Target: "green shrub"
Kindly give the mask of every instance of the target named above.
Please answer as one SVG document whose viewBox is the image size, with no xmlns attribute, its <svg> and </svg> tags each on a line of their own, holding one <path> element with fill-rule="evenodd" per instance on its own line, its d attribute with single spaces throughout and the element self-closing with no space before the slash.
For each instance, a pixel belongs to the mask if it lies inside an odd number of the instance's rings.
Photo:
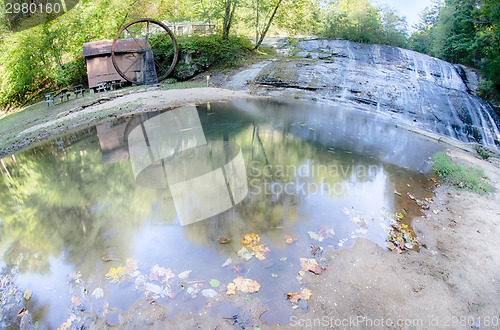
<svg viewBox="0 0 500 330">
<path fill-rule="evenodd" d="M 207 36 L 197 35 L 191 36 L 181 36 L 177 37 L 177 41 L 179 50 L 180 58 L 177 64 L 174 72 L 180 72 L 186 70 L 194 63 L 199 67 L 205 69 L 212 65 L 217 65 L 224 68 L 230 67 L 238 64 L 243 57 L 249 52 L 251 45 L 249 41 L 245 38 L 232 36 L 224 40 L 220 35 L 209 35 Z M 172 41 L 169 38 L 159 39 L 157 46 L 161 49 L 168 52 L 168 54 L 173 54 L 173 49 Z M 172 55 L 162 56 L 165 58 L 155 58 L 158 62 L 163 62 L 167 64 L 171 63 Z M 192 58 L 192 63 L 186 64 L 184 58 L 185 54 L 190 54 Z M 154 38 L 151 43 L 155 43 Z"/>
<path fill-rule="evenodd" d="M 459 188 L 466 188 L 480 194 L 483 194 L 496 191 L 495 189 L 490 183 L 486 182 L 486 177 L 483 170 L 466 166 L 462 164 L 455 163 L 450 156 L 445 153 L 440 151 L 433 157 L 432 166 L 432 170 L 439 176 Z"/>
</svg>

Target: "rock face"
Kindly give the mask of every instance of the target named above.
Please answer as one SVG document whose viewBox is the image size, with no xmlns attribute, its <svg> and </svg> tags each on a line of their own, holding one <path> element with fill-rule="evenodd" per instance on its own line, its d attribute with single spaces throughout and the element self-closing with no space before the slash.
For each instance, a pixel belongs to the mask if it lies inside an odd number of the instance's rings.
<svg viewBox="0 0 500 330">
<path fill-rule="evenodd" d="M 257 93 L 279 96 L 286 95 L 297 98 L 318 101 L 323 103 L 340 104 L 392 117 L 403 123 L 454 138 L 464 142 L 478 142 L 488 146 L 500 147 L 500 121 L 498 116 L 487 102 L 470 93 L 476 90 L 479 78 L 476 72 L 466 67 L 453 64 L 414 51 L 383 45 L 365 45 L 343 40 L 309 40 L 300 42 L 298 55 L 305 59 L 285 59 L 268 62 L 255 74 L 255 67 L 249 76 Z"/>
</svg>

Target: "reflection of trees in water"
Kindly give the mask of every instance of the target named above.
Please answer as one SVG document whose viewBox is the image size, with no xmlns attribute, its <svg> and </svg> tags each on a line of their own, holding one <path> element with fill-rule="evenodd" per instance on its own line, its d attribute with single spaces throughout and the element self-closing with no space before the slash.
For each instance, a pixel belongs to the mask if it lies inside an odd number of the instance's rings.
<svg viewBox="0 0 500 330">
<path fill-rule="evenodd" d="M 210 219 L 187 226 L 184 232 L 186 238 L 193 242 L 202 243 L 213 246 L 218 237 L 224 236 L 238 239 L 249 233 L 269 234 L 276 241 L 272 244 L 281 245 L 284 226 L 299 221 L 306 221 L 305 215 L 300 215 L 298 208 L 307 196 L 299 191 L 291 193 L 280 189 L 289 184 L 311 183 L 317 186 L 325 186 L 334 187 L 343 182 L 347 184 L 373 181 L 381 168 L 378 161 L 358 155 L 341 152 L 333 154 L 325 147 L 294 136 L 288 133 L 286 127 L 275 129 L 272 123 L 265 125 L 255 125 L 247 120 L 245 128 L 239 122 L 237 132 L 233 131 L 234 127 L 223 125 L 217 136 L 212 135 L 211 138 L 224 138 L 240 145 L 246 165 L 250 192 L 246 198 L 235 208 Z M 332 198 L 341 197 L 346 192 L 332 190 L 328 191 Z M 314 166 L 314 173 L 309 172 Z"/>
<path fill-rule="evenodd" d="M 57 150 L 55 145 L 48 145 L 27 152 L 16 157 L 16 161 L 5 161 L 12 180 L 5 173 L 0 180 L 0 184 L 9 188 L 0 190 L 0 197 L 3 203 L 0 213 L 1 224 L 0 231 L 1 243 L 0 248 L 5 251 L 4 260 L 7 265 L 13 265 L 19 257 L 24 256 L 19 265 L 21 273 L 28 270 L 41 273 L 49 272 L 48 259 L 52 256 L 58 257 L 64 254 L 65 261 L 78 265 L 80 270 L 94 272 L 107 249 L 112 249 L 116 254 L 112 258 L 121 259 L 126 257 L 127 248 L 135 230 L 144 222 L 151 210 L 150 200 L 155 200 L 157 191 L 143 188 L 135 184 L 129 163 L 124 161 L 104 166 L 101 161 L 101 152 L 94 138 L 81 141 L 62 151 Z"/>
</svg>

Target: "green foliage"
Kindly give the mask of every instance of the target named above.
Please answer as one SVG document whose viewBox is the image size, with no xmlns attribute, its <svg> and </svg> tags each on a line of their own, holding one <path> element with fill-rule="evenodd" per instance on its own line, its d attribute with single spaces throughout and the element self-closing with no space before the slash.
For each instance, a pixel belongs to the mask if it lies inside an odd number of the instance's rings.
<svg viewBox="0 0 500 330">
<path fill-rule="evenodd" d="M 461 63 L 479 68 L 484 72 L 487 78 L 480 87 L 479 96 L 489 100 L 498 100 L 500 93 L 500 2 L 496 0 L 446 0 L 444 4 L 436 3 L 432 6 L 425 9 L 421 15 L 421 21 L 416 32 L 410 37 L 410 45 L 412 49 L 456 63 Z"/>
<path fill-rule="evenodd" d="M 224 68 L 237 65 L 240 61 L 248 52 L 251 47 L 250 42 L 246 38 L 230 36 L 226 39 L 219 35 L 195 35 L 191 36 L 181 36 L 177 37 L 177 41 L 179 50 L 180 58 L 173 73 L 179 80 L 183 80 L 189 76 L 182 73 L 194 65 L 206 69 L 212 65 L 216 65 Z M 166 38 L 158 40 L 157 46 L 161 49 L 168 52 L 173 52 L 173 45 L 170 39 Z M 188 55 L 192 58 L 187 62 L 184 58 Z M 169 57 L 166 62 L 171 63 Z"/>
<path fill-rule="evenodd" d="M 352 1 L 342 0 L 335 0 L 330 3 L 327 16 L 326 26 L 322 36 L 328 38 L 333 39 L 337 38 L 350 40 L 363 43 L 379 43 L 402 47 L 406 46 L 407 42 L 407 24 L 405 19 L 400 17 L 394 12 L 389 9 L 382 10 L 375 7 L 367 0 L 356 0 Z"/>
<path fill-rule="evenodd" d="M 466 166 L 463 164 L 458 164 L 454 162 L 450 156 L 443 152 L 438 152 L 434 157 L 432 163 L 432 170 L 438 175 L 457 187 L 462 188 L 466 188 L 480 194 L 483 194 L 495 191 L 495 188 L 485 180 L 485 174 L 483 170 Z"/>
</svg>

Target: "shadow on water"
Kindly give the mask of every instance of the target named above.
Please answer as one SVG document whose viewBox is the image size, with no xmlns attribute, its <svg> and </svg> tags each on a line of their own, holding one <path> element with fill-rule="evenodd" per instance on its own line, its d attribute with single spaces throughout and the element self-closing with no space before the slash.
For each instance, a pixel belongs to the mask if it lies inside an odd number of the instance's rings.
<svg viewBox="0 0 500 330">
<path fill-rule="evenodd" d="M 187 107 L 165 112 L 149 113 L 103 123 L 93 128 L 58 138 L 42 146 L 2 160 L 0 203 L 1 295 L 2 327 L 16 327 L 27 314 L 42 328 L 59 326 L 63 323 L 88 325 L 103 317 L 110 326 L 119 323 L 119 314 L 127 311 L 139 300 L 145 298 L 167 308 L 170 317 L 201 313 L 218 294 L 225 296 L 226 286 L 238 275 L 255 280 L 262 286 L 247 299 L 259 299 L 269 310 L 262 318 L 264 322 L 286 324 L 294 312 L 284 294 L 298 291 L 302 285 L 297 276 L 301 268 L 300 258 L 315 257 L 321 264 L 326 261 L 324 251 L 351 247 L 357 237 L 366 237 L 385 248 L 391 213 L 404 212 L 406 222 L 419 215 L 419 207 L 405 195 L 407 191 L 421 199 L 431 196 L 425 174 L 429 169 L 427 159 L 439 149 L 438 145 L 396 128 L 395 124 L 367 113 L 278 101 L 242 101 Z M 261 244 L 250 248 L 241 242 L 245 234 L 259 234 Z M 218 238 L 231 238 L 230 242 L 221 245 Z M 288 245 L 283 235 L 297 239 Z"/>
</svg>

